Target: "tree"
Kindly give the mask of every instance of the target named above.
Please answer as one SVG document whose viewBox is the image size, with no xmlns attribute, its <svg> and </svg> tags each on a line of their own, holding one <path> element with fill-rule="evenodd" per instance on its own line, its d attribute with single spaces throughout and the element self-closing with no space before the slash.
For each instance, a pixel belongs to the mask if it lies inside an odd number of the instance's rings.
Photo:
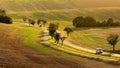
<svg viewBox="0 0 120 68">
<path fill-rule="evenodd" d="M 46 20 L 43 20 L 43 24 L 44 28 L 47 22 Z"/>
<path fill-rule="evenodd" d="M 27 18 L 25 17 L 23 18 L 24 24 L 26 22 Z"/>
<path fill-rule="evenodd" d="M 34 26 L 35 25 L 35 21 L 33 20 L 31 20 L 31 24 Z"/>
<path fill-rule="evenodd" d="M 105 20 L 101 22 L 101 27 L 103 27 L 107 26 L 107 21 Z"/>
<path fill-rule="evenodd" d="M 72 28 L 68 27 L 66 27 L 65 26 L 64 31 L 66 31 L 67 35 L 67 38 L 71 32 L 73 32 Z"/>
<path fill-rule="evenodd" d="M 38 26 L 42 27 L 41 26 L 41 20 L 39 18 L 37 21 Z"/>
<path fill-rule="evenodd" d="M 96 21 L 96 19 L 94 19 L 94 18 L 89 16 L 83 17 L 84 16 L 81 16 L 74 18 L 72 22 L 73 24 L 73 26 L 78 27 L 107 27 L 116 26 L 120 26 L 120 23 L 118 22 L 113 22 L 115 21 L 111 18 L 109 18 L 106 22 L 105 20 L 101 22 L 100 21 Z"/>
<path fill-rule="evenodd" d="M 95 19 L 92 17 L 88 16 L 84 18 L 84 24 L 83 22 L 84 26 L 85 27 L 92 27 L 97 25 L 95 24 L 97 24 Z"/>
<path fill-rule="evenodd" d="M 30 19 L 28 19 L 29 24 L 30 26 L 30 24 L 34 26 L 35 25 L 35 21 Z"/>
<path fill-rule="evenodd" d="M 64 42 L 66 38 L 66 37 L 64 37 L 64 36 L 60 38 L 61 42 L 62 46 Z"/>
<path fill-rule="evenodd" d="M 12 19 L 10 17 L 6 16 L 4 16 L 0 15 L 0 22 L 8 24 L 12 24 Z"/>
<path fill-rule="evenodd" d="M 116 45 L 118 41 L 119 35 L 115 34 L 110 34 L 107 38 L 108 43 L 113 46 L 113 53 L 115 50 L 115 45 Z"/>
<path fill-rule="evenodd" d="M 50 23 L 49 28 L 49 34 L 53 39 L 54 33 L 55 33 L 57 29 L 56 24 L 52 23 Z"/>
<path fill-rule="evenodd" d="M 112 26 L 112 25 L 114 22 L 112 18 L 109 18 L 107 21 L 107 26 Z"/>
<path fill-rule="evenodd" d="M 58 44 L 60 39 L 60 33 L 55 32 L 54 35 L 55 42 Z"/>
<path fill-rule="evenodd" d="M 78 27 L 83 27 L 84 22 L 84 18 L 82 16 L 78 16 L 80 17 L 75 17 L 77 18 L 73 19 L 72 23 L 73 21 L 73 26 Z"/>
<path fill-rule="evenodd" d="M 12 18 L 6 15 L 6 11 L 1 9 L 0 10 L 0 22 L 8 24 L 12 24 Z"/>
</svg>

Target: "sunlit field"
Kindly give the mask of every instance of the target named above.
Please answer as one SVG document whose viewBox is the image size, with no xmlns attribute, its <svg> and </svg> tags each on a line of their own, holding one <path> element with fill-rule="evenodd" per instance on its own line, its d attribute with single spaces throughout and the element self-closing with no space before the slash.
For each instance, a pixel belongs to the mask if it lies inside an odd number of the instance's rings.
<svg viewBox="0 0 120 68">
<path fill-rule="evenodd" d="M 120 36 L 120 1 L 118 0 L 99 0 L 47 0 L 0 0 L 0 68 L 119 68 L 120 64 L 120 38 L 116 41 L 118 41 L 116 45 L 115 46 L 115 51 L 113 52 L 114 48 L 108 43 L 107 38 L 110 34 L 116 34 Z M 100 48 L 104 51 L 103 52 L 102 54 L 97 54 L 96 48 Z M 71 31 L 70 35 L 67 34 L 65 30 L 66 27 L 70 27 Z M 77 17 L 81 18 L 76 20 L 78 22 L 74 22 L 76 17 Z M 55 39 L 57 38 L 56 34 L 60 34 L 58 35 L 59 40 Z M 76 23 L 81 26 L 75 27 Z M 52 36 L 50 33 L 50 28 L 52 33 L 53 32 L 54 32 Z M 63 45 L 62 42 L 63 40 L 60 39 L 64 39 Z M 50 27 L 50 26 L 52 22 L 52 27 Z M 86 26 L 86 25 L 90 25 L 91 26 Z M 8 21 L 10 22 L 5 22 Z"/>
</svg>

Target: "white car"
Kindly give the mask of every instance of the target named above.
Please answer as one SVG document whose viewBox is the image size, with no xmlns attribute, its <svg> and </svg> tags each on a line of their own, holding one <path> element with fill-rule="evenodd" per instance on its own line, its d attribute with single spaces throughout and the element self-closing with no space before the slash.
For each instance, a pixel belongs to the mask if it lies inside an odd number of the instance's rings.
<svg viewBox="0 0 120 68">
<path fill-rule="evenodd" d="M 96 54 L 100 54 L 103 53 L 102 49 L 101 48 L 97 48 L 96 50 Z"/>
</svg>

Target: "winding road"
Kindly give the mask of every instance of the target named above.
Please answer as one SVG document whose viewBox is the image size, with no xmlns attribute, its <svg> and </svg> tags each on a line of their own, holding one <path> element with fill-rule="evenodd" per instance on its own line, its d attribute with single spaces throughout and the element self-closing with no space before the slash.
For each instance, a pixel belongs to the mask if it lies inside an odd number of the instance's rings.
<svg viewBox="0 0 120 68">
<path fill-rule="evenodd" d="M 97 51 L 93 50 L 92 50 L 81 47 L 71 43 L 66 40 L 65 39 L 64 45 L 74 48 L 80 50 L 87 52 L 94 53 Z M 50 43 L 46 40 L 48 40 L 48 33 L 49 35 L 47 28 L 46 27 L 42 27 L 42 29 L 44 33 L 44 41 L 45 39 L 47 43 Z M 120 54 L 118 54 L 112 53 L 112 54 L 108 52 L 103 52 L 102 55 L 108 55 L 118 57 L 120 57 Z"/>
</svg>

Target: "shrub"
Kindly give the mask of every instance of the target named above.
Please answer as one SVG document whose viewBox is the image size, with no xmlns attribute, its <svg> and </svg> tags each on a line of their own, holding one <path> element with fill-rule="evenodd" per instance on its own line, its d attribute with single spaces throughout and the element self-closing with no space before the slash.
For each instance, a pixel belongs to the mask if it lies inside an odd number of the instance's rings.
<svg viewBox="0 0 120 68">
<path fill-rule="evenodd" d="M 8 24 L 12 24 L 12 19 L 10 17 L 6 16 L 0 15 L 0 22 Z"/>
</svg>

